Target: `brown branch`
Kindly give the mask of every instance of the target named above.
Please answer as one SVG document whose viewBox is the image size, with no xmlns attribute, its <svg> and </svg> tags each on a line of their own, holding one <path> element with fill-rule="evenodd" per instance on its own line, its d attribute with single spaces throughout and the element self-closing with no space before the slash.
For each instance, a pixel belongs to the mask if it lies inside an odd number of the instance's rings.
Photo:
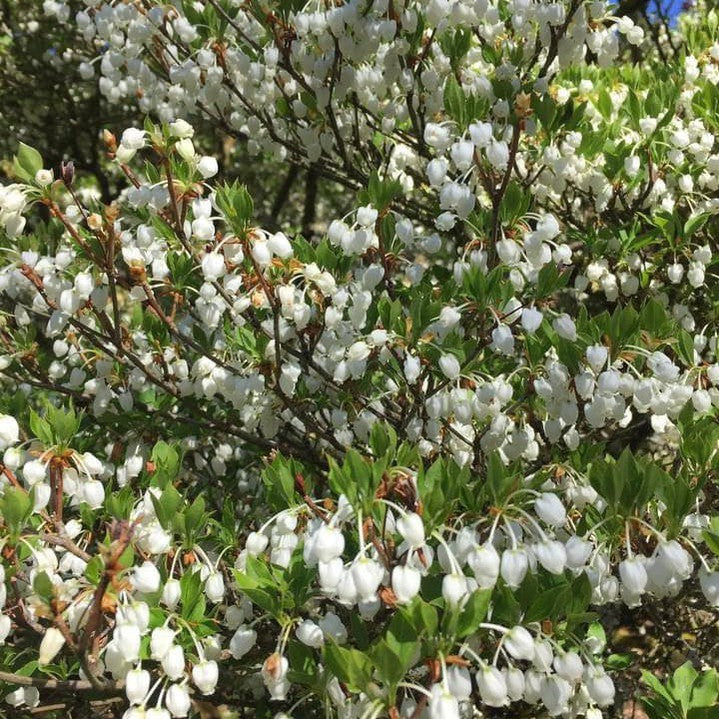
<svg viewBox="0 0 719 719">
<path fill-rule="evenodd" d="M 4 671 L 0 671 L 0 681 L 20 686 L 33 686 L 47 689 L 51 689 L 65 691 L 90 691 L 90 690 L 114 693 L 121 689 L 122 685 L 119 681 L 110 685 L 99 688 L 95 687 L 90 681 L 84 680 L 63 680 L 50 678 L 26 676 Z"/>
</svg>

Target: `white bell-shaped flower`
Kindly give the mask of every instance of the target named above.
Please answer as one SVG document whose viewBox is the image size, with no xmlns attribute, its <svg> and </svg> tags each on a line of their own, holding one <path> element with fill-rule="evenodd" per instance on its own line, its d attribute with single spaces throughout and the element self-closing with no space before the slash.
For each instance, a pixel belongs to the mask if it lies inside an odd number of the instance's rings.
<svg viewBox="0 0 719 719">
<path fill-rule="evenodd" d="M 192 679 L 197 687 L 203 695 L 209 695 L 213 693 L 217 684 L 218 678 L 218 666 L 215 660 L 202 660 L 192 667 Z"/>
<path fill-rule="evenodd" d="M 506 706 L 509 702 L 507 687 L 505 676 L 496 666 L 485 664 L 478 669 L 476 676 L 477 684 L 482 701 L 489 706 L 496 707 Z"/>
</svg>

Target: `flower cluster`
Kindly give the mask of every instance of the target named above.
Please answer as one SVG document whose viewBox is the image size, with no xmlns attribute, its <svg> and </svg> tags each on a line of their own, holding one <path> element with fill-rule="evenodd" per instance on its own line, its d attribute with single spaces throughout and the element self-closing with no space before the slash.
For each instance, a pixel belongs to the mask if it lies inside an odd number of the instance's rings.
<svg viewBox="0 0 719 719">
<path fill-rule="evenodd" d="M 402 1 L 263 8 L 261 3 L 124 3 L 90 0 L 73 17 L 67 2 L 45 2 L 46 12 L 69 24 L 99 53 L 77 67 L 112 103 L 138 102 L 145 124 L 103 134 L 109 171 L 124 189 L 112 203 L 102 204 L 69 163 L 55 171 L 28 145 L 19 146 L 12 184 L 0 188 L 0 226 L 6 246 L 0 266 L 0 518 L 0 690 L 8 704 L 32 707 L 49 690 L 123 696 L 124 719 L 188 717 L 202 702 L 370 719 L 455 719 L 489 708 L 598 719 L 616 698 L 603 621 L 616 602 L 632 608 L 692 592 L 710 609 L 719 607 L 719 521 L 714 504 L 719 427 L 716 249 L 719 177 L 716 12 L 688 15 L 667 31 L 612 15 L 605 2 Z M 251 188 L 227 180 L 193 119 L 199 116 L 241 142 L 260 168 L 285 159 L 342 189 L 343 201 L 307 196 L 321 208 L 321 230 L 259 220 Z"/>
</svg>

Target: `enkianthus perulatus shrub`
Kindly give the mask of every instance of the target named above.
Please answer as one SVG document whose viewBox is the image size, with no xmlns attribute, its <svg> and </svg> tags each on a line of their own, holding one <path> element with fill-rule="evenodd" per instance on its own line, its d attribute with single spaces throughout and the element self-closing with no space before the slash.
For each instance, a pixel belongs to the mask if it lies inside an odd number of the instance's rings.
<svg viewBox="0 0 719 719">
<path fill-rule="evenodd" d="M 45 10 L 76 30 L 98 56 L 78 59 L 81 82 L 98 82 L 107 100 L 149 118 L 103 135 L 108 172 L 123 191 L 105 205 L 70 161 L 49 169 L 36 149 L 20 143 L 9 182 L 0 188 L 0 691 L 11 717 L 54 704 L 58 716 L 115 716 L 127 719 L 214 716 L 454 719 L 469 717 L 611 717 L 623 670 L 643 658 L 610 653 L 606 624 L 617 606 L 719 607 L 717 283 L 719 50 L 717 13 L 705 5 L 681 16 L 676 27 L 636 23 L 603 2 L 448 0 L 314 3 L 217 0 L 167 3 L 86 1 L 81 9 L 46 1 Z M 343 190 L 344 208 L 324 201 L 325 227 L 316 233 L 263 227 L 256 219 L 257 192 L 224 176 L 216 155 L 201 153 L 192 125 L 196 117 L 235 137 L 257 161 L 308 166 Z M 667 680 L 644 672 L 651 719 L 713 715 L 718 675 L 698 659 Z"/>
</svg>

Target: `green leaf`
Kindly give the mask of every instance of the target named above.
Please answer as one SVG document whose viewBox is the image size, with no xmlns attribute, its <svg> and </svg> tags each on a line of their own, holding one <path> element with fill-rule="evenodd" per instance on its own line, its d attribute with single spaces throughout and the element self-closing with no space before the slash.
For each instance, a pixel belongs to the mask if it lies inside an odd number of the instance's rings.
<svg viewBox="0 0 719 719">
<path fill-rule="evenodd" d="M 632 665 L 634 661 L 634 656 L 630 653 L 626 653 L 616 654 L 616 653 L 608 656 L 604 663 L 607 668 L 614 670 L 620 670 L 625 669 Z"/>
<path fill-rule="evenodd" d="M 73 406 L 71 404 L 67 409 L 60 407 L 56 407 L 49 405 L 46 411 L 46 421 L 50 425 L 53 438 L 53 443 L 63 447 L 67 447 L 71 446 L 79 430 L 81 422 L 81 417 L 76 414 Z"/>
<path fill-rule="evenodd" d="M 678 336 L 677 350 L 679 355 L 687 366 L 693 367 L 695 363 L 695 354 L 693 338 L 690 333 L 683 329 L 679 331 Z"/>
<path fill-rule="evenodd" d="M 646 670 L 641 670 L 642 681 L 651 689 L 661 697 L 671 704 L 674 704 L 675 701 L 673 696 L 655 676 L 650 672 Z"/>
<path fill-rule="evenodd" d="M 298 503 L 295 494 L 295 467 L 292 461 L 278 454 L 272 462 L 263 469 L 261 476 L 267 491 L 267 500 L 269 505 L 276 510 L 281 510 Z"/>
<path fill-rule="evenodd" d="M 431 637 L 437 634 L 439 623 L 438 613 L 436 608 L 419 597 L 415 597 L 410 604 L 401 608 L 399 613 L 405 616 L 417 634 L 427 633 L 425 634 Z"/>
<path fill-rule="evenodd" d="M 35 577 L 33 581 L 33 589 L 42 599 L 48 602 L 54 597 L 54 586 L 48 575 L 45 571 L 40 571 Z"/>
<path fill-rule="evenodd" d="M 605 120 L 609 120 L 612 113 L 613 105 L 610 94 L 606 90 L 602 89 L 599 93 L 597 101 L 597 108 Z"/>
<path fill-rule="evenodd" d="M 312 687 L 316 681 L 317 673 L 317 662 L 313 650 L 300 642 L 295 640 L 288 642 L 287 653 L 289 664 L 288 679 L 294 684 Z"/>
<path fill-rule="evenodd" d="M 178 491 L 170 483 L 163 491 L 158 499 L 151 491 L 149 494 L 154 507 L 157 518 L 163 529 L 168 529 L 172 527 L 174 523 L 177 511 L 184 500 Z"/>
<path fill-rule="evenodd" d="M 331 642 L 324 645 L 323 656 L 324 662 L 333 675 L 346 684 L 351 691 L 365 691 L 372 678 L 372 662 L 366 654 L 355 649 L 346 649 L 337 645 L 336 643 Z"/>
<path fill-rule="evenodd" d="M 428 628 L 421 628 L 418 633 L 412 622 L 406 614 L 401 612 L 396 612 L 389 624 L 387 628 L 385 639 L 387 644 L 399 658 L 406 669 L 411 665 L 413 660 L 418 653 L 419 647 L 418 634 L 426 632 Z"/>
<path fill-rule="evenodd" d="M 687 719 L 719 719 L 719 706 L 692 706 L 687 713 Z"/>
<path fill-rule="evenodd" d="M 163 441 L 159 441 L 154 445 L 151 456 L 151 460 L 154 465 L 154 470 L 152 474 L 152 485 L 164 488 L 170 482 L 176 479 L 179 473 L 181 466 L 181 456 L 179 451 L 173 446 Z"/>
<path fill-rule="evenodd" d="M 390 462 L 394 457 L 397 446 L 397 434 L 393 427 L 387 423 L 377 422 L 372 425 L 369 443 L 373 453 L 376 458 L 386 457 Z"/>
<path fill-rule="evenodd" d="M 203 598 L 202 581 L 199 571 L 193 572 L 188 571 L 183 574 L 180 580 L 180 598 L 182 606 L 181 614 L 183 618 L 189 620 L 192 616 L 198 603 Z"/>
<path fill-rule="evenodd" d="M 592 643 L 591 651 L 595 654 L 600 654 L 605 648 L 607 643 L 607 639 L 605 631 L 603 627 L 599 622 L 596 621 L 591 623 L 587 629 L 587 637 Z"/>
<path fill-rule="evenodd" d="M 206 515 L 205 512 L 205 503 L 202 497 L 198 496 L 190 506 L 184 511 L 184 525 L 186 536 L 188 543 L 194 543 L 194 539 L 205 524 Z"/>
<path fill-rule="evenodd" d="M 386 680 L 390 685 L 395 686 L 404 676 L 406 672 L 406 668 L 401 657 L 397 655 L 385 640 L 381 640 L 373 645 L 369 652 L 372 664 L 376 666 L 382 679 Z"/>
<path fill-rule="evenodd" d="M 685 222 L 683 232 L 685 239 L 689 239 L 694 234 L 701 229 L 710 217 L 710 213 L 698 213 L 700 214 L 693 215 Z"/>
<path fill-rule="evenodd" d="M 444 96 L 444 105 L 445 111 L 450 118 L 456 122 L 463 129 L 466 125 L 466 98 L 463 89 L 457 80 L 454 75 L 450 75 L 445 83 Z"/>
<path fill-rule="evenodd" d="M 104 570 L 104 563 L 101 556 L 95 554 L 87 564 L 84 575 L 87 580 L 93 585 L 97 585 L 99 582 Z"/>
<path fill-rule="evenodd" d="M 555 619 L 562 611 L 566 606 L 569 588 L 566 584 L 549 588 L 540 593 L 530 605 L 525 614 L 526 622 L 541 621 L 545 619 Z"/>
<path fill-rule="evenodd" d="M 219 209 L 225 216 L 229 225 L 240 237 L 244 236 L 251 223 L 254 210 L 253 200 L 246 187 L 235 181 L 232 185 L 224 184 L 216 189 L 216 202 Z"/>
<path fill-rule="evenodd" d="M 385 178 L 381 179 L 377 171 L 373 171 L 369 178 L 367 189 L 360 193 L 360 201 L 367 202 L 380 212 L 386 210 L 396 198 L 402 195 L 402 189 L 399 181 Z"/>
<path fill-rule="evenodd" d="M 31 495 L 23 489 L 13 486 L 7 486 L 4 490 L 0 504 L 0 514 L 10 529 L 12 534 L 19 534 L 31 513 L 33 506 L 33 501 Z"/>
<path fill-rule="evenodd" d="M 666 684 L 667 690 L 681 705 L 685 714 L 691 706 L 691 695 L 693 683 L 697 679 L 698 675 L 691 662 L 687 661 L 676 670 Z"/>
<path fill-rule="evenodd" d="M 34 183 L 37 172 L 43 168 L 43 161 L 39 151 L 20 141 L 18 152 L 13 161 L 13 171 L 16 177 L 22 181 L 29 183 Z"/>
<path fill-rule="evenodd" d="M 700 673 L 695 680 L 692 686 L 691 691 L 690 704 L 692 708 L 697 707 L 709 707 L 715 705 L 719 696 L 719 678 L 716 671 L 711 668 Z"/>
<path fill-rule="evenodd" d="M 492 594 L 492 589 L 476 589 L 470 596 L 467 602 L 461 611 L 456 625 L 457 637 L 462 638 L 474 633 L 478 630 L 480 624 L 486 618 Z"/>
<path fill-rule="evenodd" d="M 41 443 L 47 447 L 49 447 L 55 444 L 54 436 L 51 425 L 46 419 L 42 418 L 33 410 L 31 409 L 29 423 L 31 432 Z"/>
<path fill-rule="evenodd" d="M 541 95 L 534 95 L 531 102 L 532 108 L 536 116 L 545 130 L 551 126 L 556 116 L 556 104 L 548 92 Z"/>
</svg>

